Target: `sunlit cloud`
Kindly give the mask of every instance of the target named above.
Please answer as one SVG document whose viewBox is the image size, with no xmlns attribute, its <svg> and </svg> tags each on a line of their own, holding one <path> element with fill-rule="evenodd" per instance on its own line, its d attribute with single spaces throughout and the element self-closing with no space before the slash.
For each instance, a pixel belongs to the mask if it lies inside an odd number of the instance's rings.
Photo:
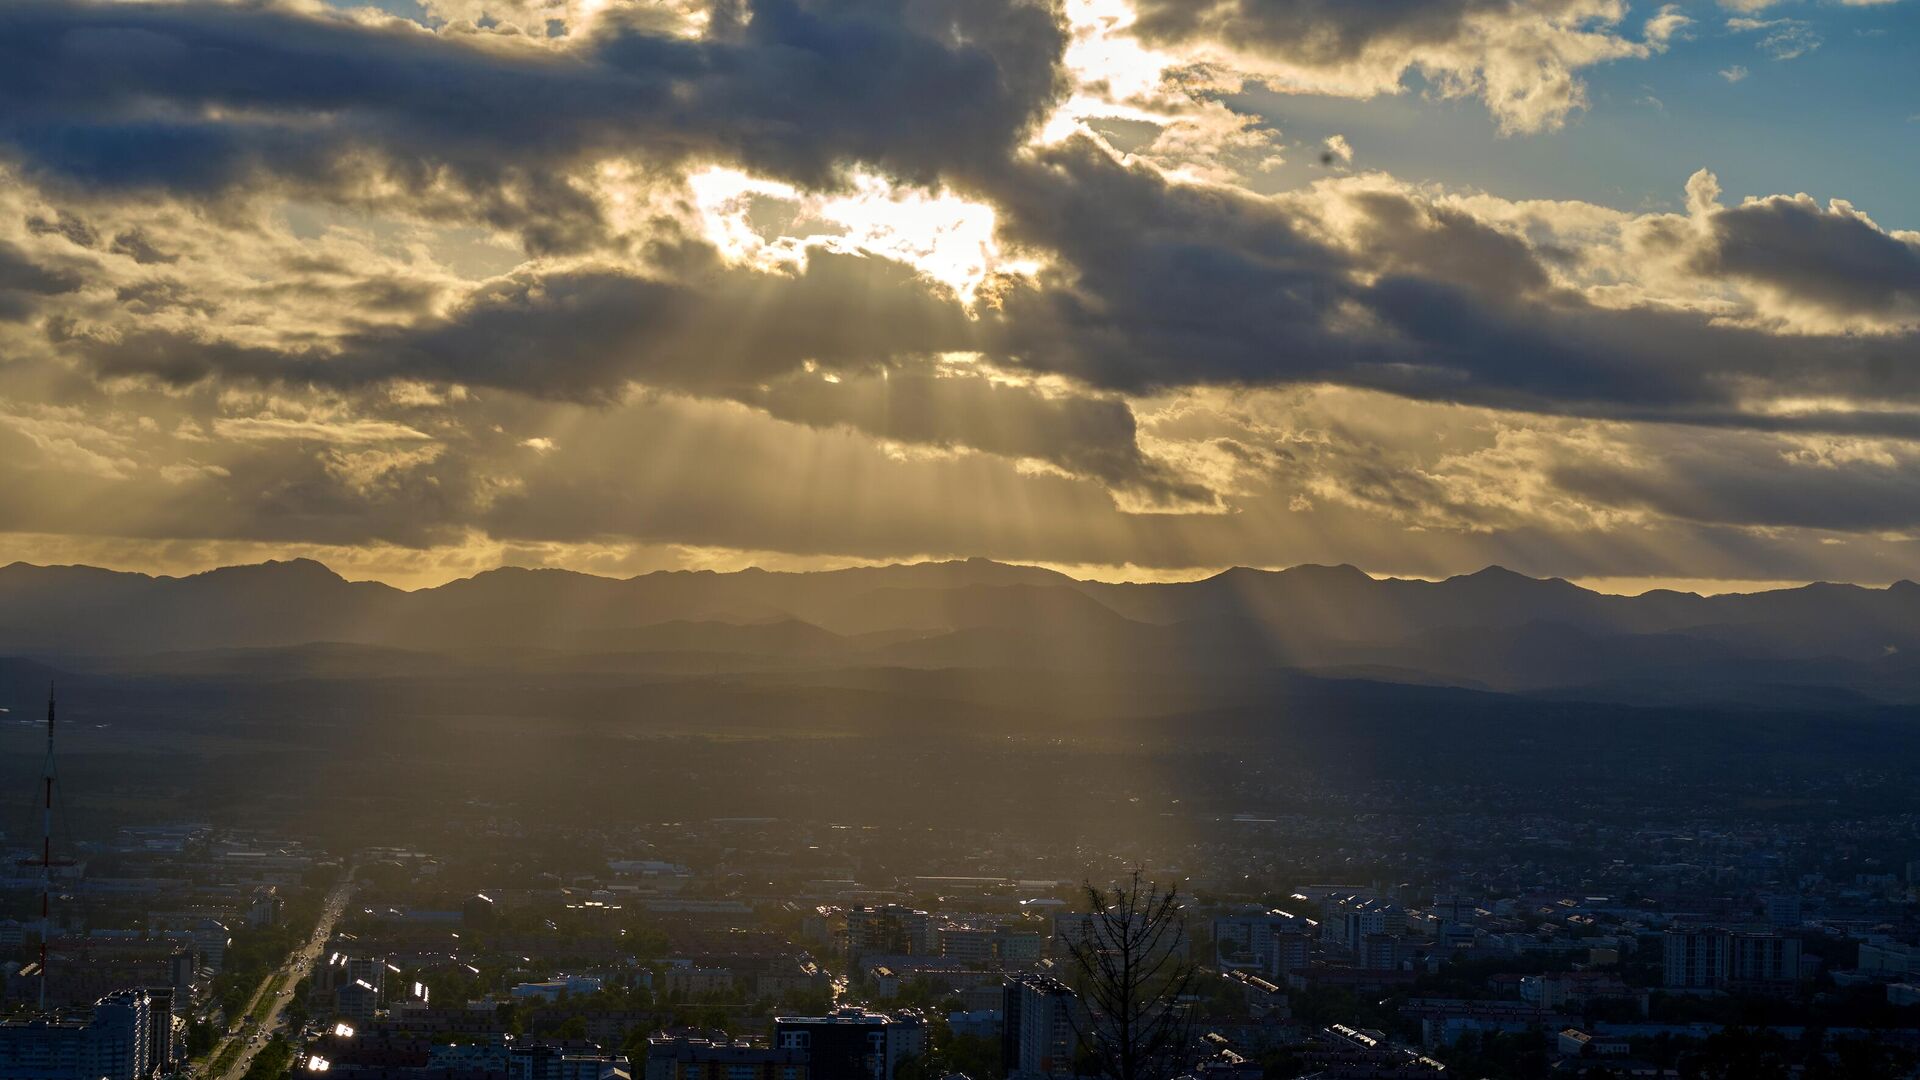
<svg viewBox="0 0 1920 1080">
<path fill-rule="evenodd" d="M 708 240 L 729 260 L 771 272 L 804 266 L 809 250 L 875 255 L 910 266 L 969 300 L 989 275 L 1031 273 L 1033 260 L 1004 257 L 996 235 L 996 215 L 992 207 L 945 190 L 933 191 L 897 186 L 877 175 L 857 172 L 849 176 L 845 191 L 809 194 L 792 186 L 747 175 L 740 171 L 711 166 L 686 178 Z"/>
<path fill-rule="evenodd" d="M 1487 4 L 1448 0 L 1404 7 L 1310 3 L 1262 5 L 1240 0 L 1137 0 L 1134 33 L 1161 47 L 1180 47 L 1188 58 L 1239 72 L 1283 92 L 1364 98 L 1405 92 L 1408 73 L 1418 71 L 1440 96 L 1481 98 L 1506 134 L 1555 131 L 1588 102 L 1580 70 L 1602 63 L 1645 58 L 1664 52 L 1693 22 L 1676 4 L 1662 7 L 1635 29 L 1626 27 L 1627 5 L 1617 0 L 1559 0 L 1527 5 Z"/>
<path fill-rule="evenodd" d="M 502 562 L 619 571 L 665 566 L 822 565 L 981 554 L 1148 580 L 1235 563 L 1360 562 L 1384 572 L 1431 576 L 1502 560 L 1608 580 L 1899 576 L 1920 469 L 1920 381 L 1901 362 L 1920 330 L 1920 236 L 1834 192 L 1729 199 L 1706 167 L 1645 203 L 1514 197 L 1387 171 L 1392 123 L 1420 124 L 1457 104 L 1484 134 L 1578 140 L 1580 110 L 1606 107 L 1594 69 L 1668 55 L 1711 86 L 1748 78 L 1747 67 L 1686 57 L 1689 38 L 1734 35 L 1783 60 L 1817 46 L 1824 15 L 1729 1 L 1728 23 L 1695 27 L 1686 10 L 1600 0 L 1402 5 L 1141 0 L 762 6 L 579 0 L 427 0 L 417 21 L 350 4 L 104 6 L 46 1 L 0 11 L 22 91 L 0 111 L 0 479 L 0 549 L 42 551 L 62 535 L 103 560 L 173 567 L 299 551 L 366 575 L 432 582 Z M 71 50 L 36 66 L 76 32 L 164 36 L 178 49 L 126 55 Z M 251 66 L 230 78 L 203 58 L 235 40 Z M 101 121 L 145 111 L 178 122 L 154 131 Z M 335 86 L 326 75 L 349 62 L 364 80 Z"/>
</svg>

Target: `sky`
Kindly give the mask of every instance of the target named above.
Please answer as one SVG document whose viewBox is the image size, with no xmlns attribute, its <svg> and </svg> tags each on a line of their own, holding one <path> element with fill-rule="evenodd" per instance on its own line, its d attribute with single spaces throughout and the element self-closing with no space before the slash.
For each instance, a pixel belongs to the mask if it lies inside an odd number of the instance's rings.
<svg viewBox="0 0 1920 1080">
<path fill-rule="evenodd" d="M 317 557 L 347 576 L 426 586 L 506 563 L 624 575 L 662 568 L 791 569 L 979 556 L 1141 581 L 1196 576 L 1234 565 L 1354 564 L 1374 574 L 1439 578 L 1492 564 L 1628 592 L 1676 582 L 1703 592 L 1823 579 L 1882 584 L 1920 572 L 1920 0 L 1377 0 L 140 0 L 16 0 L 0 7 L 0 559 L 179 573 L 268 558 Z"/>
</svg>

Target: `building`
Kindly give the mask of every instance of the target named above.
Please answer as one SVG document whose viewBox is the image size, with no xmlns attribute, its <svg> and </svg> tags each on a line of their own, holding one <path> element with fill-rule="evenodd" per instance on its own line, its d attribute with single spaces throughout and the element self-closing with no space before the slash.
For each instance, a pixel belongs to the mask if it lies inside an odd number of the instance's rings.
<svg viewBox="0 0 1920 1080">
<path fill-rule="evenodd" d="M 148 994 L 140 989 L 111 994 L 97 1001 L 91 1010 L 73 1009 L 0 1021 L 0 1080 L 148 1080 L 160 1064 L 152 1058 L 155 1045 L 153 1027 L 157 1021 L 171 1024 L 171 1017 L 156 1017 Z"/>
<path fill-rule="evenodd" d="M 907 1013 L 888 1015 L 850 1006 L 821 1017 L 776 1017 L 774 1023 L 774 1048 L 806 1053 L 811 1080 L 893 1080 L 898 1063 L 925 1053 L 925 1022 L 917 1015 Z"/>
<path fill-rule="evenodd" d="M 560 976 L 549 980 L 516 984 L 509 991 L 514 998 L 523 1000 L 535 998 L 551 1002 L 559 1000 L 563 997 L 589 996 L 600 992 L 604 983 L 600 978 L 588 976 Z"/>
<path fill-rule="evenodd" d="M 983 966 L 995 959 L 994 942 L 994 930 L 957 925 L 947 925 L 938 928 L 936 935 L 938 940 L 939 954 L 942 958 L 963 965 Z"/>
<path fill-rule="evenodd" d="M 177 1065 L 184 1063 L 186 1051 L 186 1022 L 175 1015 L 174 1006 L 178 999 L 172 987 L 150 987 L 145 989 L 148 997 L 150 1018 L 150 1042 L 148 1056 L 156 1073 L 173 1072 Z"/>
<path fill-rule="evenodd" d="M 1077 999 L 1073 991 L 1059 980 L 1043 975 L 1025 975 L 1007 981 L 1002 996 L 1002 1064 L 1008 1080 L 1061 1080 L 1072 1075 L 1077 1037 L 1074 1024 Z"/>
<path fill-rule="evenodd" d="M 942 958 L 959 964 L 978 967 L 1026 965 L 1037 962 L 1044 952 L 1044 937 L 1036 930 L 1023 930 L 1003 924 L 987 928 L 948 923 L 937 928 L 934 934 L 938 953 Z"/>
<path fill-rule="evenodd" d="M 1800 940 L 1768 931 L 1733 931 L 1719 927 L 1672 928 L 1665 933 L 1663 955 L 1663 983 L 1670 989 L 1699 990 L 1733 989 L 1750 992 L 1762 992 L 1791 986 L 1799 979 Z"/>
<path fill-rule="evenodd" d="M 1441 1076 L 1446 1070 L 1444 1064 L 1406 1048 L 1395 1045 L 1380 1031 L 1335 1024 L 1323 1028 L 1314 1042 L 1298 1048 L 1298 1058 L 1317 1076 L 1374 1080 L 1398 1080 Z"/>
<path fill-rule="evenodd" d="M 1901 942 L 1886 940 L 1869 940 L 1861 943 L 1858 949 L 1857 966 L 1862 973 L 1879 976 L 1904 976 L 1920 974 L 1920 948 Z"/>
<path fill-rule="evenodd" d="M 1454 1045 L 1464 1034 L 1498 1033 L 1514 1034 L 1565 1029 L 1578 1021 L 1576 1017 L 1555 1012 L 1530 1003 L 1505 1000 L 1475 1000 L 1415 997 L 1404 1000 L 1401 1007 L 1401 1018 L 1419 1022 L 1423 1047 L 1442 1047 Z"/>
<path fill-rule="evenodd" d="M 1727 981 L 1729 967 L 1730 935 L 1717 928 L 1669 929 L 1664 936 L 1663 955 L 1663 985 L 1670 989 L 1708 990 L 1723 987 Z"/>
<path fill-rule="evenodd" d="M 396 1009 L 429 1007 L 430 1003 L 430 989 L 425 983 L 417 981 L 401 981 L 397 983 L 397 988 L 390 996 L 388 1003 L 389 1008 Z"/>
<path fill-rule="evenodd" d="M 613 1080 L 630 1077 L 628 1059 L 623 1056 L 601 1054 L 594 1050 L 582 1050 L 548 1044 L 535 1044 L 513 1047 L 507 1055 L 507 1080 Z"/>
<path fill-rule="evenodd" d="M 151 936 L 104 938 L 57 938 L 50 942 L 46 998 L 48 1006 L 78 1006 L 84 1008 L 117 991 L 155 987 L 170 987 L 182 1001 L 192 994 L 196 969 L 194 944 L 189 940 Z M 6 996 L 18 1001 L 34 1002 L 39 996 L 41 971 L 38 962 L 30 962 L 7 980 Z"/>
<path fill-rule="evenodd" d="M 1571 996 L 1571 984 L 1569 980 L 1548 975 L 1527 975 L 1519 980 L 1520 999 L 1528 1004 L 1545 1009 L 1558 1009 L 1566 1006 Z"/>
<path fill-rule="evenodd" d="M 1375 932 L 1364 934 L 1353 946 L 1357 968 L 1372 971 L 1394 971 L 1400 967 L 1400 937 L 1391 934 Z"/>
<path fill-rule="evenodd" d="M 1259 1063 L 1230 1048 L 1224 1038 L 1216 1035 L 1210 1035 L 1201 1041 L 1201 1058 L 1192 1065 L 1187 1074 L 1199 1080 L 1264 1080 L 1265 1071 Z"/>
<path fill-rule="evenodd" d="M 751 1046 L 746 1044 L 685 1038 L 654 1037 L 650 1039 L 644 1067 L 644 1080 L 810 1080 L 809 1056 L 805 1051 Z"/>
<path fill-rule="evenodd" d="M 365 982 L 379 990 L 383 984 L 387 965 L 384 957 L 356 957 L 340 952 L 332 952 L 324 964 L 316 967 L 312 977 L 314 987 L 330 989 L 357 981 Z"/>
<path fill-rule="evenodd" d="M 1024 929 L 1011 925 L 1001 924 L 994 929 L 993 947 L 995 960 L 1005 966 L 1032 964 L 1040 960 L 1044 951 L 1044 937 L 1037 929 Z"/>
<path fill-rule="evenodd" d="M 383 958 L 355 957 L 336 951 L 328 955 L 326 962 L 315 967 L 308 990 L 308 1009 L 319 1019 L 346 1019 L 361 1027 L 371 1021 L 381 1008 L 387 964 Z"/>
<path fill-rule="evenodd" d="M 1327 901 L 1326 919 L 1321 923 L 1322 938 L 1329 943 L 1351 949 L 1358 949 L 1367 935 L 1378 934 L 1403 936 L 1407 928 L 1406 911 L 1397 904 L 1371 896 L 1352 894 L 1332 897 Z"/>
<path fill-rule="evenodd" d="M 1291 1012 L 1288 996 L 1277 984 L 1244 971 L 1231 971 L 1224 974 L 1229 982 L 1239 987 L 1246 996 L 1248 1013 L 1251 1018 L 1261 1020 L 1272 1018 L 1284 1021 L 1290 1018 Z"/>
<path fill-rule="evenodd" d="M 1437 893 L 1429 910 L 1442 921 L 1442 928 L 1469 925 L 1479 917 L 1478 903 L 1468 895 L 1457 893 Z"/>
<path fill-rule="evenodd" d="M 1777 929 L 1797 929 L 1803 924 L 1803 902 L 1801 896 L 1791 893 L 1782 893 L 1763 896 L 1763 905 L 1768 924 Z"/>
<path fill-rule="evenodd" d="M 868 954 L 929 956 L 934 951 L 928 912 L 894 904 L 875 906 L 857 906 L 848 909 L 846 930 L 848 956 L 855 961 Z"/>
<path fill-rule="evenodd" d="M 1312 920 L 1275 909 L 1260 914 L 1219 916 L 1213 920 L 1216 967 L 1221 970 L 1250 970 L 1269 978 L 1284 978 L 1287 972 L 1306 967 L 1310 936 L 1315 925 Z"/>
<path fill-rule="evenodd" d="M 496 907 L 495 901 L 485 893 L 476 893 L 465 901 L 462 906 L 462 921 L 465 926 L 484 927 L 492 925 L 495 919 Z"/>
<path fill-rule="evenodd" d="M 359 1027 L 370 1024 L 380 1010 L 380 993 L 378 988 L 364 980 L 357 980 L 334 989 L 335 1015 Z"/>
<path fill-rule="evenodd" d="M 225 951 L 230 942 L 229 928 L 220 921 L 210 918 L 201 920 L 192 931 L 192 936 L 202 961 L 205 966 L 217 972 L 224 966 Z"/>
<path fill-rule="evenodd" d="M 1002 1033 L 1002 1015 L 999 1009 L 952 1012 L 947 1015 L 948 1029 L 956 1035 L 987 1039 L 998 1039 Z"/>
<path fill-rule="evenodd" d="M 1558 1053 L 1568 1057 L 1624 1056 L 1630 1052 L 1630 1046 L 1626 1038 L 1595 1035 L 1575 1028 L 1566 1028 L 1559 1033 L 1556 1040 Z"/>
<path fill-rule="evenodd" d="M 732 995 L 737 981 L 734 971 L 729 968 L 697 965 L 690 961 L 680 960 L 673 963 L 665 970 L 663 988 L 668 997 L 682 1000 L 718 995 Z"/>
<path fill-rule="evenodd" d="M 1731 935 L 1730 964 L 1728 983 L 1734 989 L 1749 992 L 1769 992 L 1792 988 L 1798 981 L 1800 972 L 1801 944 L 1800 939 L 1769 932 L 1736 932 Z"/>
<path fill-rule="evenodd" d="M 276 886 L 264 885 L 255 889 L 249 901 L 246 916 L 248 927 L 255 929 L 269 928 L 278 924 L 284 910 L 284 902 Z"/>
</svg>

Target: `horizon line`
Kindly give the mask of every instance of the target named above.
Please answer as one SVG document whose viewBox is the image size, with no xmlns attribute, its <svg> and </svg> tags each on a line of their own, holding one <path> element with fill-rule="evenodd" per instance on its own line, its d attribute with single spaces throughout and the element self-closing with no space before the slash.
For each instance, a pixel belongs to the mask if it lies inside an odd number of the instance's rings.
<svg viewBox="0 0 1920 1080">
<path fill-rule="evenodd" d="M 726 576 L 748 573 L 799 575 L 979 563 L 1046 571 L 1082 583 L 1120 585 L 1171 585 L 1196 583 L 1238 571 L 1277 574 L 1310 569 L 1354 571 L 1375 582 L 1442 582 L 1497 570 L 1541 583 L 1562 582 L 1597 595 L 1635 597 L 1663 591 L 1700 596 L 1751 595 L 1825 585 L 1883 591 L 1913 580 L 1904 578 L 1885 582 L 1836 581 L 1829 579 L 1763 579 L 1696 577 L 1673 575 L 1534 575 L 1492 562 L 1477 569 L 1442 575 L 1373 572 L 1351 563 L 1302 562 L 1279 566 L 1236 564 L 1227 566 L 1162 568 L 997 559 L 984 556 L 910 557 L 887 561 L 854 559 L 842 564 L 799 569 L 761 566 L 757 563 L 724 568 L 692 566 L 662 567 L 627 574 L 607 573 L 567 566 L 506 562 L 424 584 L 403 585 L 377 574 L 351 576 L 324 559 L 305 554 L 205 566 L 201 569 L 172 573 L 86 563 L 41 563 L 19 558 L 0 565 L 0 570 L 17 568 L 90 570 L 137 576 L 153 580 L 184 580 L 220 571 L 309 562 L 350 584 L 376 584 L 409 594 L 429 591 L 502 571 L 551 571 L 610 581 L 631 581 L 662 574 L 708 574 Z"/>
</svg>

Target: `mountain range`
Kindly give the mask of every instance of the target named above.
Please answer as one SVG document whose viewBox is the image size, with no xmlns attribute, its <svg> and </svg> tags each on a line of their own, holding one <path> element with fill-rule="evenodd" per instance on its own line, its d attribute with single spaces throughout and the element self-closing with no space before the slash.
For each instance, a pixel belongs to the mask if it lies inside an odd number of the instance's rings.
<svg viewBox="0 0 1920 1080">
<path fill-rule="evenodd" d="M 1083 581 L 1046 569 L 974 560 L 805 573 L 678 571 L 616 579 L 560 570 L 504 568 L 415 592 L 344 579 L 318 562 L 295 560 L 229 567 L 177 579 L 73 566 L 0 566 L 0 654 L 97 674 L 245 679 L 434 678 L 503 671 L 577 675 L 720 674 L 875 671 L 1046 672 L 1116 681 L 1179 679 L 1227 687 L 1289 675 L 1640 704 L 1726 703 L 1836 708 L 1920 704 L 1920 586 L 1905 580 L 1883 589 L 1827 584 L 1759 593 L 1707 596 L 1662 590 L 1632 597 L 1596 593 L 1559 579 L 1535 579 L 1496 567 L 1440 581 L 1376 579 L 1351 566 L 1229 570 L 1203 580 L 1156 585 Z"/>
</svg>

